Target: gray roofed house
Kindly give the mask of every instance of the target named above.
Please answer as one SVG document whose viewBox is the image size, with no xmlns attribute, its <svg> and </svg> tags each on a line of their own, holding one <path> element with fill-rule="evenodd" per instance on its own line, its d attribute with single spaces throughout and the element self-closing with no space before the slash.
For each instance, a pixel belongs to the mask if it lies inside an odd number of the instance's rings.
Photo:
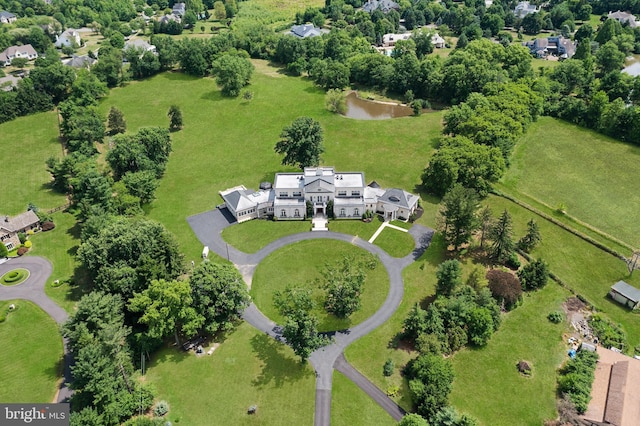
<svg viewBox="0 0 640 426">
<path fill-rule="evenodd" d="M 630 285 L 623 281 L 619 281 L 611 287 L 609 294 L 614 300 L 632 309 L 638 308 L 640 303 L 640 290 Z"/>
<path fill-rule="evenodd" d="M 10 251 L 21 244 L 17 233 L 25 232 L 38 227 L 40 221 L 37 215 L 33 211 L 29 210 L 15 217 L 11 218 L 7 216 L 0 220 L 0 240 Z"/>
<path fill-rule="evenodd" d="M 535 13 L 539 12 L 539 9 L 534 4 L 530 4 L 528 1 L 524 1 L 517 4 L 513 12 L 516 17 L 523 18 L 529 14 Z"/>
<path fill-rule="evenodd" d="M 57 48 L 61 48 L 64 46 L 74 46 L 79 47 L 81 44 L 81 39 L 80 35 L 78 31 L 74 29 L 68 29 L 58 36 L 54 44 Z"/>
<path fill-rule="evenodd" d="M 576 48 L 576 42 L 561 36 L 551 36 L 546 38 L 540 38 L 522 43 L 525 47 L 529 48 L 530 52 L 538 58 L 544 58 L 550 55 L 565 59 L 571 58 L 575 54 Z"/>
<path fill-rule="evenodd" d="M 96 59 L 92 58 L 87 55 L 83 55 L 79 56 L 73 55 L 72 58 L 62 62 L 64 65 L 79 69 L 82 68 L 89 69 L 96 61 Z"/>
<path fill-rule="evenodd" d="M 292 26 L 290 32 L 286 33 L 300 38 L 306 38 L 320 36 L 327 31 L 316 27 L 312 24 L 304 24 L 302 25 L 296 25 Z"/>
<path fill-rule="evenodd" d="M 157 54 L 156 46 L 151 44 L 144 40 L 140 38 L 135 38 L 137 39 L 130 40 L 125 43 L 123 50 L 125 50 L 133 48 L 137 49 L 141 49 L 146 52 L 147 51 Z"/>
<path fill-rule="evenodd" d="M 14 14 L 10 12 L 6 11 L 0 11 L 0 23 L 9 24 L 14 22 L 17 20 L 17 16 Z"/>
<path fill-rule="evenodd" d="M 362 10 L 368 13 L 371 13 L 376 10 L 380 10 L 386 14 L 392 10 L 396 10 L 400 9 L 399 4 L 391 0 L 369 0 L 363 5 Z"/>
<path fill-rule="evenodd" d="M 34 60 L 39 56 L 31 44 L 27 44 L 20 46 L 13 46 L 9 47 L 0 53 L 0 65 L 10 65 L 12 60 L 16 58 L 24 58 L 28 60 Z"/>
<path fill-rule="evenodd" d="M 378 198 L 378 204 L 382 206 L 385 220 L 407 220 L 416 210 L 419 197 L 401 189 L 393 188 L 387 190 L 383 195 Z"/>
<path fill-rule="evenodd" d="M 173 6 L 172 10 L 172 14 L 180 16 L 184 16 L 184 15 L 186 12 L 186 4 L 182 2 L 178 3 L 175 3 Z"/>
<path fill-rule="evenodd" d="M 640 25 L 637 21 L 636 16 L 630 13 L 624 12 L 619 10 L 615 12 L 609 12 L 607 16 L 610 19 L 614 19 L 623 24 L 629 23 L 630 28 L 635 28 Z"/>
</svg>

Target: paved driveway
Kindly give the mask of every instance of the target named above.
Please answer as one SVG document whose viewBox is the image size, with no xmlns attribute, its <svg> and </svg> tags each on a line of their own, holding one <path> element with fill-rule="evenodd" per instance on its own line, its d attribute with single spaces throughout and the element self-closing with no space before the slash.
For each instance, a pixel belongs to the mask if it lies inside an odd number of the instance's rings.
<svg viewBox="0 0 640 426">
<path fill-rule="evenodd" d="M 402 258 L 393 258 L 379 247 L 352 235 L 330 232 L 307 232 L 285 236 L 269 244 L 255 254 L 244 253 L 229 245 L 223 239 L 221 233 L 225 228 L 234 224 L 235 220 L 225 209 L 209 211 L 186 219 L 201 242 L 223 258 L 228 258 L 241 272 L 249 287 L 257 265 L 272 252 L 295 242 L 313 239 L 332 239 L 344 241 L 362 248 L 379 257 L 389 276 L 390 290 L 384 303 L 373 315 L 363 322 L 347 330 L 336 332 L 334 336 L 334 342 L 313 352 L 309 359 L 316 372 L 316 403 L 314 425 L 325 426 L 330 424 L 332 377 L 334 367 L 344 373 L 375 400 L 396 420 L 400 420 L 404 414 L 404 410 L 348 363 L 343 355 L 344 350 L 350 343 L 374 330 L 388 320 L 398 308 L 403 296 L 402 270 L 420 257 L 429 246 L 434 231 L 421 225 L 413 225 L 409 232 L 414 239 L 415 247 L 412 253 Z M 259 330 L 268 334 L 277 339 L 282 340 L 281 330 L 278 325 L 264 316 L 256 306 L 252 303 L 243 314 L 244 319 Z"/>
</svg>

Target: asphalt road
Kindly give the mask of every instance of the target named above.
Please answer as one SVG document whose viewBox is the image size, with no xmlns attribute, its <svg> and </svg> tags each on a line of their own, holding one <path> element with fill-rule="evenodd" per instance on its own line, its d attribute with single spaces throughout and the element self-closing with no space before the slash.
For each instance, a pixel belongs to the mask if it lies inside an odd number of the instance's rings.
<svg viewBox="0 0 640 426">
<path fill-rule="evenodd" d="M 222 257 L 231 261 L 242 274 L 247 284 L 251 286 L 252 278 L 258 264 L 272 252 L 295 242 L 313 239 L 333 239 L 347 242 L 364 249 L 377 256 L 388 272 L 390 283 L 390 290 L 382 306 L 368 319 L 352 328 L 334 333 L 334 342 L 311 353 L 309 360 L 316 372 L 316 392 L 314 426 L 325 426 L 330 425 L 332 377 L 334 368 L 342 372 L 369 395 L 396 420 L 401 419 L 405 412 L 381 390 L 372 383 L 347 362 L 343 355 L 344 349 L 355 340 L 374 330 L 388 320 L 398 308 L 403 296 L 402 270 L 420 257 L 429 246 L 434 230 L 414 224 L 409 231 L 415 241 L 415 248 L 410 254 L 402 258 L 393 258 L 379 247 L 354 236 L 329 231 L 299 233 L 283 237 L 271 243 L 256 253 L 252 254 L 244 253 L 229 245 L 223 239 L 221 233 L 225 228 L 234 224 L 235 220 L 225 209 L 209 211 L 186 219 L 201 243 Z M 250 304 L 243 316 L 246 321 L 259 330 L 281 341 L 282 335 L 279 326 L 263 315 L 255 305 Z"/>
</svg>

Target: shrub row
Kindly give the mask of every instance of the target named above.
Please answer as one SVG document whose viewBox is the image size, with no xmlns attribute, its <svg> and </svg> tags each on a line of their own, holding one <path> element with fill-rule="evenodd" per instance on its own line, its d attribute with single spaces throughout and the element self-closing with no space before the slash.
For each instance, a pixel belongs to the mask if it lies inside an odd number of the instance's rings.
<svg viewBox="0 0 640 426">
<path fill-rule="evenodd" d="M 588 351 L 579 351 L 574 359 L 570 359 L 560 371 L 560 375 L 558 379 L 558 388 L 560 392 L 568 396 L 575 405 L 578 413 L 583 414 L 588 407 L 589 402 L 591 398 L 591 389 L 594 378 L 594 372 L 598 357 L 597 353 Z"/>
</svg>

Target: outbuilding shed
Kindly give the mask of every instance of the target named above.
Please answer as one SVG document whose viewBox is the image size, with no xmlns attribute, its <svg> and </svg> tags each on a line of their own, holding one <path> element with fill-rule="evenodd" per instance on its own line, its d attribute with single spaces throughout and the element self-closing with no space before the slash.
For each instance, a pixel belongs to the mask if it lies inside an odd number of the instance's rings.
<svg viewBox="0 0 640 426">
<path fill-rule="evenodd" d="M 619 281 L 611 287 L 609 294 L 613 299 L 619 303 L 624 305 L 632 309 L 638 308 L 640 303 L 640 290 L 630 285 L 623 281 Z"/>
</svg>

